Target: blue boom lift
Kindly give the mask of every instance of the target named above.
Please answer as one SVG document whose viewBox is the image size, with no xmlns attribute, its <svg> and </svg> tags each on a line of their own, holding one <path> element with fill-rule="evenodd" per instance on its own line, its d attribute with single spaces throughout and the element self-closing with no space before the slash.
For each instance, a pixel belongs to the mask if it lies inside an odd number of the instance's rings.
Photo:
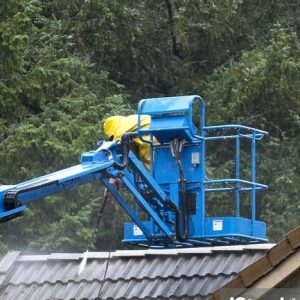
<svg viewBox="0 0 300 300">
<path fill-rule="evenodd" d="M 266 242 L 266 223 L 256 220 L 256 191 L 267 189 L 266 185 L 256 182 L 256 142 L 269 133 L 264 131 L 240 125 L 205 126 L 205 105 L 201 96 L 180 96 L 174 97 L 143 99 L 139 102 L 137 131 L 125 133 L 120 141 L 99 141 L 97 150 L 82 154 L 80 164 L 51 174 L 14 185 L 0 185 L 0 221 L 6 221 L 22 215 L 27 204 L 35 200 L 97 180 L 101 182 L 130 217 L 132 222 L 124 225 L 124 243 L 154 247 L 185 247 Z M 206 175 L 206 142 L 221 140 L 233 140 L 236 149 L 235 162 L 235 178 L 215 179 L 208 179 Z M 206 194 L 214 192 L 219 193 L 231 191 L 234 196 L 235 206 L 235 216 L 208 217 L 206 213 Z M 240 179 L 240 149 L 242 140 L 249 140 L 251 145 L 251 180 Z M 151 160 L 150 170 L 148 170 L 131 149 L 132 138 L 138 138 L 149 145 Z M 246 192 L 250 193 L 251 205 L 251 219 L 240 217 L 240 195 Z M 135 201 L 135 207 L 129 204 L 115 187 L 110 178 L 117 179 L 132 194 Z M 141 118 L 144 114 L 152 117 L 148 128 L 141 127 Z M 195 107 L 199 109 L 199 115 L 195 117 Z M 144 220 L 146 211 L 148 218 Z"/>
</svg>

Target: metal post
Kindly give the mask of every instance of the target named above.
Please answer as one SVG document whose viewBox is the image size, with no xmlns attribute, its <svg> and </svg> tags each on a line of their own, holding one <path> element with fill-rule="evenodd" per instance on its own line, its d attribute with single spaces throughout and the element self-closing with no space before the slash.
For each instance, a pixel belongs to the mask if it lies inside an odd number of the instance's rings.
<svg viewBox="0 0 300 300">
<path fill-rule="evenodd" d="M 237 135 L 236 140 L 236 175 L 236 179 L 240 179 L 240 139 L 239 135 Z M 235 215 L 236 217 L 240 217 L 240 184 L 239 181 L 236 185 L 235 196 L 235 204 L 236 210 Z"/>
<path fill-rule="evenodd" d="M 252 133 L 251 148 L 251 181 L 254 183 L 256 180 L 256 145 L 255 132 Z M 252 218 L 252 223 L 253 225 L 256 218 L 256 194 L 255 187 L 256 186 L 252 185 L 251 196 Z"/>
<path fill-rule="evenodd" d="M 150 149 L 150 171 L 152 176 L 154 176 L 154 170 L 153 165 L 154 157 L 154 153 L 153 138 L 153 134 L 150 135 L 151 139 L 149 140 L 151 140 Z"/>
<path fill-rule="evenodd" d="M 200 187 L 201 189 L 200 194 L 201 204 L 200 209 L 201 209 L 200 213 L 201 219 L 201 231 L 203 236 L 204 236 L 205 230 L 205 189 L 204 181 L 206 180 L 206 168 L 205 164 L 206 156 L 206 147 L 205 134 L 206 136 L 205 127 L 205 107 L 203 102 L 202 101 L 201 114 L 201 127 L 200 134 L 203 138 L 201 142 L 201 159 L 200 163 L 201 169 L 201 180 Z"/>
</svg>

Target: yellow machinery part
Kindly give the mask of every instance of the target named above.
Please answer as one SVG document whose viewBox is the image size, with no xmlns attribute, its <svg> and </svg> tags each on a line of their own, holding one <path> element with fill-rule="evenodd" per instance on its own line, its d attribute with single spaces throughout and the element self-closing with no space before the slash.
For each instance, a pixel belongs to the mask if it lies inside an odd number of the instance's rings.
<svg viewBox="0 0 300 300">
<path fill-rule="evenodd" d="M 134 114 L 135 115 L 123 116 L 114 116 L 107 118 L 104 122 L 103 127 L 105 135 L 111 140 L 118 141 L 116 140 L 121 140 L 122 135 L 127 132 L 132 132 L 137 130 L 138 115 Z M 138 148 L 139 154 L 140 159 L 149 170 L 150 168 L 150 148 L 149 144 L 143 142 L 138 138 L 132 139 Z M 144 129 L 149 128 L 150 123 L 151 121 L 151 117 L 144 114 L 141 118 L 141 128 Z M 144 138 L 147 139 L 147 137 Z"/>
</svg>

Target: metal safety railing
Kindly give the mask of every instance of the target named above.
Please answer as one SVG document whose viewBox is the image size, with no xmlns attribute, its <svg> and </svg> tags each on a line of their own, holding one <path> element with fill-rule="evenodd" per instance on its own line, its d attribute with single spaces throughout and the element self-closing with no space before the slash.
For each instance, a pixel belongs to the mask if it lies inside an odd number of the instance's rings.
<svg viewBox="0 0 300 300">
<path fill-rule="evenodd" d="M 261 139 L 268 134 L 268 132 L 250 127 L 232 124 L 234 125 L 228 125 L 206 126 L 204 129 L 206 133 L 212 131 L 230 131 L 230 134 L 224 134 L 217 136 L 206 136 L 205 141 L 228 140 L 235 140 L 235 178 L 225 179 L 205 180 L 204 185 L 232 185 L 229 187 L 206 188 L 204 192 L 222 192 L 235 191 L 235 216 L 240 218 L 240 192 L 251 192 L 251 218 L 254 223 L 256 216 L 256 190 L 263 190 L 268 188 L 266 185 L 256 182 L 256 141 Z M 241 179 L 240 167 L 241 163 L 241 139 L 247 139 L 251 141 L 251 181 Z M 232 131 L 236 131 L 233 134 Z"/>
</svg>

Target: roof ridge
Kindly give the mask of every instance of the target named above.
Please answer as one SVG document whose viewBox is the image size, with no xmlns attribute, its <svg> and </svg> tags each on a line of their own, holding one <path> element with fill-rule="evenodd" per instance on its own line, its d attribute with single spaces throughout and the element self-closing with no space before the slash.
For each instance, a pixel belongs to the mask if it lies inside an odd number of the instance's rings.
<svg viewBox="0 0 300 300">
<path fill-rule="evenodd" d="M 213 254 L 216 252 L 225 252 L 230 251 L 234 252 L 247 251 L 265 251 L 270 249 L 276 244 L 270 243 L 264 244 L 239 245 L 227 246 L 203 247 L 172 249 L 162 249 L 132 250 L 118 250 L 111 252 L 111 259 L 117 258 L 128 257 L 138 257 L 155 256 L 190 255 Z M 42 254 L 24 255 L 20 255 L 17 259 L 17 261 L 33 261 L 38 260 L 42 261 L 47 260 L 79 260 L 83 258 L 84 252 L 82 253 L 58 253 Z M 110 252 L 90 251 L 87 257 L 89 259 L 103 259 L 108 258 Z"/>
</svg>

